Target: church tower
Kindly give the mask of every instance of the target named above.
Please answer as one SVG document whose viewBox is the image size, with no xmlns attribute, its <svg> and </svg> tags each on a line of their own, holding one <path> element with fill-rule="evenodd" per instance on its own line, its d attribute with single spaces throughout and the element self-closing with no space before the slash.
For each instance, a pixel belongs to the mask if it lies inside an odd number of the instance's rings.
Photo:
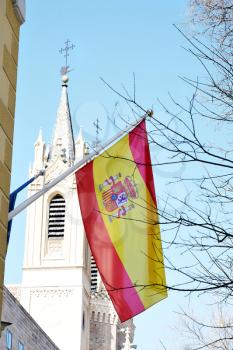
<svg viewBox="0 0 233 350">
<path fill-rule="evenodd" d="M 8 286 L 9 290 L 57 346 L 61 350 L 73 349 L 78 350 L 127 350 L 135 347 L 133 343 L 135 326 L 132 319 L 121 323 L 103 285 L 94 260 L 90 253 L 82 222 L 76 185 L 75 175 L 71 174 L 30 205 L 27 210 L 27 216 L 24 259 L 22 284 Z M 43 171 L 43 175 L 39 176 L 29 185 L 27 196 L 31 196 L 40 190 L 47 184 L 63 173 L 75 163 L 82 159 L 88 151 L 81 129 L 76 140 L 74 138 L 67 91 L 68 87 L 68 79 L 67 74 L 68 68 L 67 63 L 63 70 L 61 93 L 53 134 L 50 146 L 46 146 L 40 129 L 35 145 L 34 161 L 29 173 L 30 178 Z M 65 47 L 68 49 L 68 40 Z"/>
<path fill-rule="evenodd" d="M 81 217 L 74 175 L 70 175 L 29 206 L 27 213 L 26 235 L 23 274 L 20 296 L 20 302 L 24 307 L 61 350 L 73 349 L 82 350 L 89 350 L 89 331 L 90 269 L 90 258 Z M 40 176 L 30 185 L 28 196 L 32 195 L 84 156 L 85 146 L 81 130 L 75 143 L 74 139 L 67 91 L 68 83 L 68 78 L 65 74 L 62 78 L 61 94 L 51 146 L 46 151 L 46 146 L 43 140 L 41 130 L 35 144 L 35 157 L 30 176 L 37 174 L 39 170 L 44 169 L 44 175 Z"/>
</svg>

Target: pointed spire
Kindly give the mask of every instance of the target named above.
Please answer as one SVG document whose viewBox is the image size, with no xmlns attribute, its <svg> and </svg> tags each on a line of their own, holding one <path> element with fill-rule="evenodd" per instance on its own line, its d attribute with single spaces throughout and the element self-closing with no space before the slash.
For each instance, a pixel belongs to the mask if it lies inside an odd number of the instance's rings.
<svg viewBox="0 0 233 350">
<path fill-rule="evenodd" d="M 130 332 L 129 327 L 126 327 L 125 332 L 125 344 L 124 342 L 123 347 L 124 345 L 123 350 L 131 350 L 132 347 L 130 346 L 132 345 L 130 339 Z"/>
<path fill-rule="evenodd" d="M 40 127 L 39 133 L 34 145 L 35 153 L 33 167 L 31 170 L 31 173 L 35 174 L 37 172 L 41 170 L 44 166 L 44 160 L 45 146 L 45 142 L 43 141 L 42 132 L 41 128 Z"/>
<path fill-rule="evenodd" d="M 83 134 L 82 128 L 81 126 L 77 137 L 77 138 L 75 142 L 75 155 L 76 161 L 83 158 L 84 154 L 85 144 Z"/>
<path fill-rule="evenodd" d="M 81 126 L 77 137 L 76 143 L 77 142 L 84 142 L 83 131 L 82 127 Z"/>
<path fill-rule="evenodd" d="M 66 75 L 62 75 L 62 88 L 60 100 L 58 109 L 57 114 L 55 127 L 52 141 L 51 146 L 51 150 L 50 154 L 49 159 L 52 160 L 56 159 L 57 157 L 61 157 L 64 162 L 68 162 L 70 166 L 73 162 L 75 157 L 75 150 L 73 134 L 71 118 L 67 90 L 67 84 L 69 79 Z"/>
<path fill-rule="evenodd" d="M 40 128 L 38 136 L 36 142 L 35 140 L 35 145 L 38 145 L 43 143 L 42 130 L 41 128 Z"/>
<path fill-rule="evenodd" d="M 32 170 L 32 165 L 30 161 L 29 166 L 28 172 L 29 174 L 29 178 L 31 176 L 32 172 L 33 168 Z"/>
</svg>

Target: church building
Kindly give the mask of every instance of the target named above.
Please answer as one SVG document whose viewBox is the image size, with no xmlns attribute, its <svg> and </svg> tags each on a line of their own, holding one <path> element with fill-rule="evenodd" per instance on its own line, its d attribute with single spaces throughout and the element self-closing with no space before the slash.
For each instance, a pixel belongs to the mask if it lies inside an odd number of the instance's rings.
<svg viewBox="0 0 233 350">
<path fill-rule="evenodd" d="M 22 284 L 8 286 L 9 290 L 24 308 L 60 350 L 74 349 L 79 350 L 128 350 L 137 347 L 133 345 L 134 331 L 134 325 L 132 320 L 121 323 L 104 288 L 86 239 L 80 211 L 74 173 L 67 177 L 30 205 L 27 210 L 27 219 Z M 68 98 L 68 76 L 63 74 L 62 79 L 61 94 L 51 143 L 49 147 L 44 143 L 41 130 L 34 145 L 35 149 L 34 163 L 30 171 L 29 177 L 34 176 L 43 169 L 43 175 L 39 176 L 28 188 L 28 197 L 42 189 L 44 185 L 50 182 L 84 157 L 89 151 L 81 130 L 76 139 L 74 136 Z"/>
</svg>

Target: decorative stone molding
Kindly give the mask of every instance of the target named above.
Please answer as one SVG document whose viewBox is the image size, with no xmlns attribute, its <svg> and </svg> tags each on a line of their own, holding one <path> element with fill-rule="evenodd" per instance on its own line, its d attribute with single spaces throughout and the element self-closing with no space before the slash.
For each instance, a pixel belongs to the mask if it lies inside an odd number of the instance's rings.
<svg viewBox="0 0 233 350">
<path fill-rule="evenodd" d="M 62 239 L 48 239 L 48 249 L 47 256 L 50 257 L 57 256 L 62 257 L 63 251 L 63 246 L 64 240 Z"/>
<path fill-rule="evenodd" d="M 117 316 L 118 315 L 109 313 L 101 312 L 102 311 L 94 312 L 93 310 L 92 315 L 92 321 L 96 322 L 109 324 L 112 325 L 117 325 Z"/>
<path fill-rule="evenodd" d="M 49 298 L 58 297 L 67 297 L 71 295 L 73 293 L 72 289 L 31 289 L 30 294 L 32 296 L 34 296 L 38 298 L 41 297 L 46 298 L 51 297 Z"/>
<path fill-rule="evenodd" d="M 11 286 L 7 286 L 7 288 L 14 297 L 19 301 L 20 301 L 21 293 L 21 286 L 13 285 Z"/>
<path fill-rule="evenodd" d="M 105 323 L 113 325 L 117 325 L 119 321 L 119 319 L 111 302 L 109 298 L 100 297 L 99 299 L 95 298 L 95 294 L 98 295 L 98 293 L 93 293 L 91 297 L 90 305 L 91 307 L 91 317 L 92 321 L 96 322 Z"/>
<path fill-rule="evenodd" d="M 92 292 L 91 295 L 91 299 L 102 300 L 109 300 L 110 302 L 110 299 L 107 293 L 108 292 L 102 291 L 98 292 Z"/>
<path fill-rule="evenodd" d="M 54 179 L 63 173 L 66 169 L 66 168 L 61 162 L 58 158 L 57 160 L 58 161 L 54 163 L 47 168 L 46 167 L 45 178 L 45 182 L 47 183 Z"/>
<path fill-rule="evenodd" d="M 12 2 L 16 15 L 17 19 L 19 20 L 20 24 L 23 24 L 25 21 L 26 8 L 25 7 L 25 0 L 12 0 Z"/>
</svg>

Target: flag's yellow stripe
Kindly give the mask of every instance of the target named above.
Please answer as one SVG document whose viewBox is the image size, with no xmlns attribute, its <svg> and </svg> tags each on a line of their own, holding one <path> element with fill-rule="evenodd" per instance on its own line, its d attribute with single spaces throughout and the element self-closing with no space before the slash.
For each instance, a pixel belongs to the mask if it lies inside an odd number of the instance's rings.
<svg viewBox="0 0 233 350">
<path fill-rule="evenodd" d="M 133 156 L 129 146 L 129 138 L 127 134 L 121 141 L 114 145 L 106 152 L 101 156 L 94 160 L 93 172 L 95 185 L 96 196 L 100 211 L 112 242 L 132 282 L 140 286 L 137 290 L 143 305 L 147 308 L 156 302 L 166 297 L 167 293 L 165 288 L 156 285 L 165 285 L 165 278 L 159 226 L 155 205 L 152 198 L 138 169 L 133 160 Z M 103 184 L 109 176 L 114 176 L 121 173 L 121 178 L 118 180 L 124 180 L 125 176 L 132 176 L 137 186 L 139 197 L 131 200 L 126 205 L 134 205 L 133 209 L 127 212 L 127 214 L 119 219 L 115 218 L 111 222 L 109 218 L 113 213 L 107 212 L 103 204 L 102 194 L 104 189 L 100 193 L 99 185 Z M 142 288 L 149 285 L 154 286 Z M 106 185 L 105 190 L 109 189 Z"/>
</svg>

